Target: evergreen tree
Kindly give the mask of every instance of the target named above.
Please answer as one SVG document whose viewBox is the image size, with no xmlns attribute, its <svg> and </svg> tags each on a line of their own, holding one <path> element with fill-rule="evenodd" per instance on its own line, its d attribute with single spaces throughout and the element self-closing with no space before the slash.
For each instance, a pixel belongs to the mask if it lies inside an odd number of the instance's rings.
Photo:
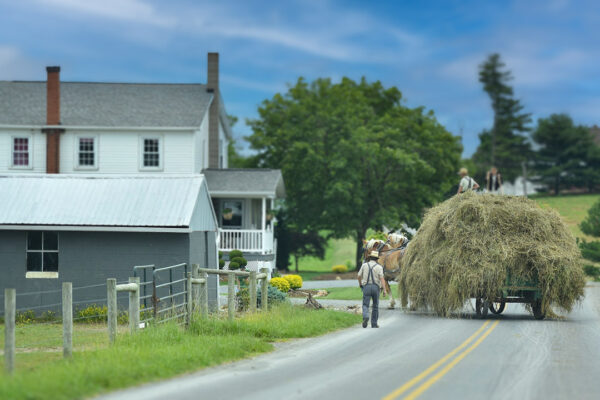
<svg viewBox="0 0 600 400">
<path fill-rule="evenodd" d="M 515 99 L 513 89 L 508 83 L 513 79 L 510 71 L 505 69 L 505 65 L 501 60 L 499 54 L 495 53 L 489 56 L 487 60 L 480 66 L 479 75 L 479 81 L 483 84 L 483 88 L 490 98 L 494 116 L 494 121 L 491 130 L 485 130 L 479 136 L 481 142 L 472 158 L 482 175 L 478 175 L 479 180 L 491 166 L 496 166 L 506 180 L 512 180 L 520 174 L 521 164 L 529 158 L 531 153 L 530 145 L 527 138 L 523 134 L 529 131 L 528 125 L 531 121 L 530 113 L 523 113 L 523 107 L 518 99 Z"/>
</svg>

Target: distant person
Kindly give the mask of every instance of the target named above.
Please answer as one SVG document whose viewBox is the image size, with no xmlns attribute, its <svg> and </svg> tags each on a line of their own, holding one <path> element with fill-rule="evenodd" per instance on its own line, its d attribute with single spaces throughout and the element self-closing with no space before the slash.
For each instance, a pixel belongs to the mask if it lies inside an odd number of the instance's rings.
<svg viewBox="0 0 600 400">
<path fill-rule="evenodd" d="M 502 187 L 503 183 L 501 174 L 498 171 L 496 167 L 492 167 L 487 173 L 486 178 L 486 190 L 491 193 L 496 194 L 502 192 Z"/>
<path fill-rule="evenodd" d="M 369 306 L 372 299 L 372 303 L 371 324 L 372 328 L 379 328 L 377 323 L 378 317 L 379 294 L 382 287 L 384 291 L 384 296 L 387 296 L 387 287 L 385 283 L 383 268 L 377 261 L 379 257 L 379 252 L 373 249 L 369 254 L 368 260 L 361 267 L 358 273 L 358 282 L 363 292 L 363 303 L 362 307 L 363 321 L 363 328 L 367 327 L 369 320 Z"/>
<path fill-rule="evenodd" d="M 478 184 L 475 180 L 468 176 L 468 170 L 464 167 L 459 170 L 459 174 L 461 178 L 458 189 L 457 194 L 460 194 L 465 192 L 469 190 L 475 190 L 479 188 Z"/>
</svg>

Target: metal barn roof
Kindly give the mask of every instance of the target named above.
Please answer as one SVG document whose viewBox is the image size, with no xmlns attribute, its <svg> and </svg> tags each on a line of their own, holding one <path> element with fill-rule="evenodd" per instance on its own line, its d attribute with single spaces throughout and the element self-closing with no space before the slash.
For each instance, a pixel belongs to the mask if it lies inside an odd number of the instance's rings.
<svg viewBox="0 0 600 400">
<path fill-rule="evenodd" d="M 241 195 L 245 195 L 249 196 L 253 195 L 277 198 L 281 198 L 285 197 L 285 188 L 283 178 L 280 170 L 276 169 L 257 168 L 255 169 L 235 169 L 206 169 L 202 171 L 207 180 L 209 190 L 212 196 Z"/>
<path fill-rule="evenodd" d="M 186 228 L 190 230 L 216 230 L 216 220 L 203 175 L 153 175 L 131 176 L 116 175 L 112 176 L 100 175 L 0 175 L 0 229 L 4 226 L 26 225 L 61 226 L 82 227 L 129 228 Z"/>
</svg>

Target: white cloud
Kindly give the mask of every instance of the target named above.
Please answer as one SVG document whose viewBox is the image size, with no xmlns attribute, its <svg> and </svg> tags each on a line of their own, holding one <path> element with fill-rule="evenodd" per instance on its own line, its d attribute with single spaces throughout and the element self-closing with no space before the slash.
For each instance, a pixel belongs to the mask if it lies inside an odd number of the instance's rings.
<svg viewBox="0 0 600 400">
<path fill-rule="evenodd" d="M 167 27 L 174 26 L 176 20 L 161 14 L 151 5 L 141 0 L 104 0 L 100 1 L 92 0 L 37 0 L 38 2 L 51 7 L 104 18 L 135 22 L 140 22 L 157 26 Z"/>
</svg>

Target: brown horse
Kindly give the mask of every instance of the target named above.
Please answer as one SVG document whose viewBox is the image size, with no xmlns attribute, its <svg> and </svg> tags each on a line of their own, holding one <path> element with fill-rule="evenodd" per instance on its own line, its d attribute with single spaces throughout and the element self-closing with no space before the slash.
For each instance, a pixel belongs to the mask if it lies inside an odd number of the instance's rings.
<svg viewBox="0 0 600 400">
<path fill-rule="evenodd" d="M 393 309 L 395 306 L 395 300 L 389 283 L 397 278 L 400 273 L 401 261 L 404 254 L 404 245 L 408 242 L 407 238 L 400 234 L 394 233 L 388 234 L 388 239 L 385 243 L 383 240 L 373 239 L 368 241 L 363 241 L 364 247 L 364 257 L 366 260 L 371 251 L 379 251 L 379 256 L 378 263 L 383 266 L 385 282 L 391 299 L 389 308 Z"/>
</svg>

